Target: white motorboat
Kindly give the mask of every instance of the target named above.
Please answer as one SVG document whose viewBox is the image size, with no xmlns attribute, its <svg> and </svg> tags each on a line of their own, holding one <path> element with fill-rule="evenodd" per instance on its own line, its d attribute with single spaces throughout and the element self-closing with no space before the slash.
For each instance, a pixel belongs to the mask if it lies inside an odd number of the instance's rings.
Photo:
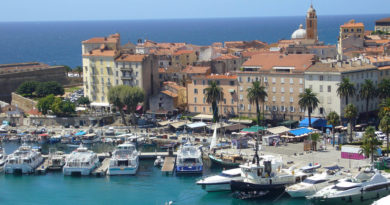
<svg viewBox="0 0 390 205">
<path fill-rule="evenodd" d="M 203 172 L 203 169 L 202 154 L 199 148 L 195 146 L 190 143 L 185 143 L 187 144 L 182 145 L 177 152 L 176 165 L 176 173 L 179 174 L 191 173 L 194 174 L 199 174 Z"/>
<path fill-rule="evenodd" d="M 115 134 L 115 129 L 112 127 L 110 127 L 105 131 L 105 135 L 108 136 L 114 136 Z"/>
<path fill-rule="evenodd" d="M 83 135 L 81 140 L 83 144 L 90 144 L 94 143 L 97 137 L 97 135 L 93 133 L 91 133 Z"/>
<path fill-rule="evenodd" d="M 294 185 L 289 186 L 286 188 L 286 192 L 293 198 L 310 196 L 314 194 L 319 190 L 323 188 L 332 184 L 337 183 L 338 179 L 339 179 L 344 176 L 342 176 L 341 172 L 333 172 L 329 170 L 320 174 L 316 174 L 313 176 L 309 177 L 302 182 L 299 183 Z"/>
<path fill-rule="evenodd" d="M 23 145 L 19 147 L 16 151 L 9 155 L 8 156 L 6 161 L 4 171 L 5 169 L 5 173 L 10 174 L 26 174 L 33 173 L 38 166 L 43 162 L 43 158 L 38 150 L 34 149 L 33 150 L 31 146 L 24 144 Z"/>
<path fill-rule="evenodd" d="M 161 156 L 157 156 L 156 160 L 154 162 L 154 166 L 159 167 L 160 167 L 164 164 L 164 160 Z"/>
<path fill-rule="evenodd" d="M 221 174 L 217 175 L 210 176 L 202 179 L 196 182 L 196 184 L 201 186 L 202 188 L 208 192 L 226 191 L 230 191 L 230 182 L 233 180 L 242 180 L 242 176 L 241 175 L 242 173 L 241 168 L 234 168 L 236 169 L 231 169 L 222 171 Z"/>
<path fill-rule="evenodd" d="M 371 205 L 389 205 L 390 203 L 390 195 L 388 196 L 387 196 L 376 201 Z"/>
<path fill-rule="evenodd" d="M 92 151 L 89 150 L 81 144 L 81 145 L 66 158 L 64 168 L 63 166 L 63 171 L 64 175 L 89 175 L 93 169 L 94 170 L 99 164 L 99 160 L 97 156 L 97 154 Z"/>
<path fill-rule="evenodd" d="M 249 193 L 256 192 L 267 193 L 264 195 L 279 195 L 284 192 L 286 185 L 290 185 L 299 182 L 307 178 L 309 174 L 298 171 L 294 169 L 282 169 L 283 165 L 282 159 L 269 155 L 261 156 L 262 159 L 258 162 L 252 163 L 246 163 L 240 166 L 242 173 L 243 180 L 232 180 L 230 184 L 232 192 L 244 192 Z"/>
<path fill-rule="evenodd" d="M 340 180 L 340 182 L 334 185 L 328 186 L 315 193 L 314 195 L 306 197 L 315 203 L 329 203 L 340 204 L 348 202 L 357 202 L 370 201 L 374 199 L 378 199 L 381 197 L 386 196 L 390 194 L 390 180 L 385 177 L 377 170 L 366 170 L 361 172 L 355 177 L 347 179 Z"/>
<path fill-rule="evenodd" d="M 65 158 L 66 158 L 63 152 L 61 151 L 54 151 L 56 152 L 51 152 L 49 153 L 48 162 L 48 169 L 53 170 L 61 170 L 65 164 Z"/>
<path fill-rule="evenodd" d="M 136 149 L 135 145 L 131 143 L 125 142 L 124 144 L 118 145 L 113 154 L 110 160 L 110 162 L 108 170 L 108 175 L 132 175 L 136 174 L 137 171 L 139 166 L 139 153 Z"/>
</svg>

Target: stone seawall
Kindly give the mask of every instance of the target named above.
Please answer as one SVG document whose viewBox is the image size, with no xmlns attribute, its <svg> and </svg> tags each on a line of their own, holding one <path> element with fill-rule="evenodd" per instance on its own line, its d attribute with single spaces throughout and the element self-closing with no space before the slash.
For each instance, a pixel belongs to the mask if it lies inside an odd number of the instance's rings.
<svg viewBox="0 0 390 205">
<path fill-rule="evenodd" d="M 28 98 L 26 98 L 22 96 L 15 93 L 12 93 L 12 99 L 11 104 L 19 108 L 25 112 L 27 112 L 35 108 L 36 110 L 37 108 L 37 102 Z"/>
</svg>

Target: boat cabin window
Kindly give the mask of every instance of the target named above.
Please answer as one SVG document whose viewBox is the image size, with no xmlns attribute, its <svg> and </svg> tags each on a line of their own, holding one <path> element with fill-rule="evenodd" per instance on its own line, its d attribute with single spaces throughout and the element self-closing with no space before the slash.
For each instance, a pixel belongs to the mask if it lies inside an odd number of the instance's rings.
<svg viewBox="0 0 390 205">
<path fill-rule="evenodd" d="M 324 179 L 317 180 L 307 179 L 306 178 L 303 182 L 307 183 L 308 184 L 317 184 L 322 183 L 328 181 Z"/>
<path fill-rule="evenodd" d="M 196 159 L 194 158 L 186 158 L 185 160 L 184 158 L 184 163 L 196 163 Z"/>
<path fill-rule="evenodd" d="M 228 177 L 232 178 L 233 177 L 239 177 L 242 175 L 240 174 L 229 174 L 221 173 L 220 176 Z"/>
<path fill-rule="evenodd" d="M 338 191 L 343 191 L 355 188 L 360 187 L 359 185 L 355 185 L 357 186 L 343 187 L 334 186 L 333 189 L 336 189 Z"/>
</svg>

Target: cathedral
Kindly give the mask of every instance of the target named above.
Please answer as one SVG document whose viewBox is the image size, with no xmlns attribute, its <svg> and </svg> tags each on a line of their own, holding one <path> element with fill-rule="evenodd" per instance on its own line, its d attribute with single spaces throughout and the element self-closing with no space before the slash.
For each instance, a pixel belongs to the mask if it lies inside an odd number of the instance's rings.
<svg viewBox="0 0 390 205">
<path fill-rule="evenodd" d="M 312 42 L 312 43 L 316 42 L 318 40 L 317 27 L 317 18 L 316 11 L 313 7 L 312 5 L 311 5 L 307 12 L 306 19 L 306 29 L 304 29 L 302 23 L 296 31 L 295 30 L 291 36 L 292 41 L 293 40 L 308 40 Z"/>
</svg>

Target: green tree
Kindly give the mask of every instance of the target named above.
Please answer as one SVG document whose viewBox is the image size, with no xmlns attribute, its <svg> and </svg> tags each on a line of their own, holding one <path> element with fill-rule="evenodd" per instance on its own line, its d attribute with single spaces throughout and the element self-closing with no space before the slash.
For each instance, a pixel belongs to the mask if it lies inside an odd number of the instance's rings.
<svg viewBox="0 0 390 205">
<path fill-rule="evenodd" d="M 39 83 L 40 82 L 32 81 L 28 81 L 24 82 L 17 88 L 16 93 L 23 96 L 31 97 L 35 91 Z"/>
<path fill-rule="evenodd" d="M 365 131 L 364 135 L 363 136 L 363 143 L 361 147 L 362 149 L 362 153 L 366 155 L 367 156 L 371 155 L 371 163 L 373 163 L 374 159 L 374 153 L 377 149 L 380 144 L 375 134 L 375 128 L 371 126 L 369 126 Z"/>
<path fill-rule="evenodd" d="M 345 97 L 345 104 L 348 105 L 348 97 L 351 97 L 355 95 L 356 90 L 353 83 L 350 82 L 349 78 L 343 78 L 341 83 L 338 84 L 339 88 L 338 86 L 337 92 L 338 96 L 343 97 Z"/>
<path fill-rule="evenodd" d="M 345 108 L 344 112 L 345 112 L 344 116 L 347 118 L 350 125 L 350 131 L 351 129 L 350 136 L 350 142 L 354 141 L 353 140 L 352 133 L 353 127 L 353 123 L 355 120 L 357 116 L 357 108 L 352 104 L 348 104 Z"/>
<path fill-rule="evenodd" d="M 55 99 L 55 96 L 51 94 L 52 95 L 45 96 L 47 97 L 41 98 L 38 102 L 37 107 L 40 112 L 45 115 L 46 115 L 51 108 L 52 105 Z"/>
<path fill-rule="evenodd" d="M 64 90 L 63 86 L 59 83 L 54 81 L 47 81 L 49 82 L 45 82 L 39 83 L 36 89 L 36 93 L 38 97 L 44 97 L 51 94 L 58 95 L 62 95 L 64 94 Z"/>
<path fill-rule="evenodd" d="M 369 114 L 369 110 L 368 112 L 369 106 L 369 101 L 377 96 L 376 90 L 377 92 L 377 90 L 372 80 L 366 79 L 362 85 L 360 91 L 360 96 L 366 100 L 366 120 L 368 123 Z"/>
<path fill-rule="evenodd" d="M 141 88 L 137 87 L 132 87 L 128 86 L 124 88 L 123 89 L 121 95 L 121 100 L 123 103 L 123 104 L 127 106 L 127 111 L 131 114 L 133 122 L 134 124 L 135 122 L 135 117 L 134 113 L 138 104 L 144 101 L 144 99 L 145 95 L 143 90 Z"/>
<path fill-rule="evenodd" d="M 73 71 L 72 70 L 69 66 L 65 65 L 62 66 L 64 67 L 67 74 L 68 77 L 69 72 Z"/>
<path fill-rule="evenodd" d="M 62 116 L 62 102 L 61 98 L 55 97 L 55 98 L 50 107 L 51 107 L 51 111 L 56 115 L 58 116 Z"/>
<path fill-rule="evenodd" d="M 315 93 L 314 94 L 310 88 L 309 89 L 305 89 L 304 92 L 299 95 L 299 99 L 298 103 L 301 108 L 305 110 L 307 109 L 308 111 L 309 123 L 309 127 L 311 127 L 311 113 L 318 107 L 319 101 Z"/>
<path fill-rule="evenodd" d="M 123 85 L 117 85 L 119 86 L 114 86 L 109 89 L 108 96 L 108 100 L 110 103 L 111 104 L 118 108 L 119 111 L 123 122 L 123 124 L 127 126 L 127 123 L 125 118 L 125 114 L 123 110 L 124 106 L 124 104 L 122 100 L 123 99 L 122 95 L 124 88 L 125 90 L 127 86 Z"/>
<path fill-rule="evenodd" d="M 70 100 L 64 100 L 66 101 L 61 101 L 60 107 L 61 109 L 61 114 L 64 116 L 69 116 L 75 113 L 75 104 L 69 101 Z"/>
<path fill-rule="evenodd" d="M 378 88 L 377 90 L 379 98 L 384 99 L 389 98 L 390 96 L 390 79 L 384 79 L 378 84 Z"/>
<path fill-rule="evenodd" d="M 76 68 L 74 69 L 78 74 L 81 79 L 82 76 L 81 75 L 83 72 L 83 68 L 80 66 L 76 66 Z"/>
<path fill-rule="evenodd" d="M 334 148 L 335 144 L 335 126 L 340 124 L 340 116 L 336 113 L 338 112 L 333 111 L 329 113 L 326 118 L 327 119 L 327 123 L 331 125 L 332 125 L 332 131 L 333 135 L 332 140 L 333 138 L 332 143 Z"/>
<path fill-rule="evenodd" d="M 389 115 L 390 117 L 390 98 L 385 98 L 387 99 L 383 99 L 380 105 L 379 113 L 379 117 L 382 118 L 387 115 Z"/>
<path fill-rule="evenodd" d="M 260 85 L 260 83 L 259 81 L 255 81 L 252 83 L 252 87 L 247 89 L 247 97 L 250 103 L 256 105 L 257 121 L 257 125 L 259 125 L 260 121 L 260 111 L 259 102 L 265 103 L 265 97 L 267 97 L 268 96 L 265 90 L 265 87 Z M 264 111 L 264 104 L 263 106 L 263 113 Z M 261 124 L 264 126 L 264 123 Z"/>
<path fill-rule="evenodd" d="M 320 139 L 320 136 L 322 136 L 318 133 L 314 133 L 310 135 L 310 139 L 312 143 L 313 151 L 317 151 L 317 143 Z"/>
<path fill-rule="evenodd" d="M 212 104 L 213 116 L 213 123 L 218 122 L 219 118 L 218 113 L 218 105 L 219 101 L 223 99 L 223 95 L 222 88 L 218 86 L 216 81 L 211 81 L 209 85 L 209 87 L 205 88 L 205 92 L 206 102 L 210 104 L 210 103 Z"/>
<path fill-rule="evenodd" d="M 386 147 L 387 152 L 387 156 L 389 156 L 389 141 L 390 125 L 390 117 L 389 115 L 385 115 L 381 120 L 379 126 L 382 131 L 386 133 L 387 149 Z"/>
<path fill-rule="evenodd" d="M 90 101 L 88 97 L 87 97 L 81 96 L 83 97 L 78 98 L 77 103 L 78 105 L 82 105 L 89 106 L 90 105 Z"/>
</svg>

